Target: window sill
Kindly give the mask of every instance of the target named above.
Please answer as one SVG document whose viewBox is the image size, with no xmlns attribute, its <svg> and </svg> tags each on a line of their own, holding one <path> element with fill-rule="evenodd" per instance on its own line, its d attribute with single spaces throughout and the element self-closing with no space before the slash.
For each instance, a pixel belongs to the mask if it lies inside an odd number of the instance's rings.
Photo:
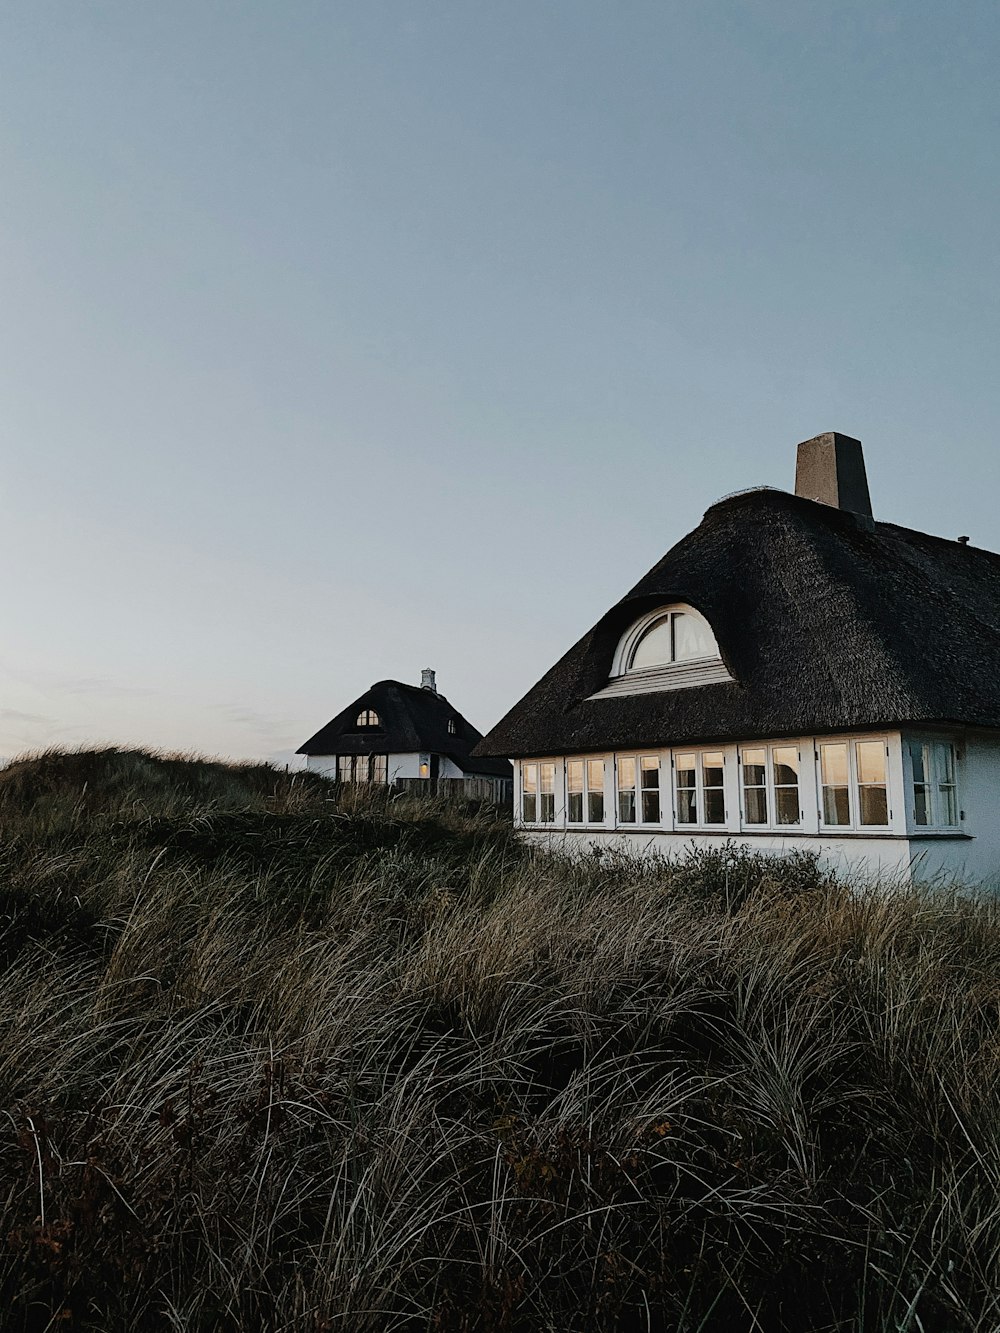
<svg viewBox="0 0 1000 1333">
<path fill-rule="evenodd" d="M 907 835 L 910 841 L 918 841 L 922 840 L 931 841 L 949 840 L 970 841 L 975 839 L 975 835 L 959 830 L 922 830 L 918 832 L 914 832 Z"/>
</svg>

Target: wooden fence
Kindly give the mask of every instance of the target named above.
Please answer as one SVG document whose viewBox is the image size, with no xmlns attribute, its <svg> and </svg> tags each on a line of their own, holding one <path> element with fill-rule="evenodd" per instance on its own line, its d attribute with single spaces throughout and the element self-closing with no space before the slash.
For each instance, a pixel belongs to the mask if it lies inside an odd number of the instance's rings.
<svg viewBox="0 0 1000 1333">
<path fill-rule="evenodd" d="M 512 803 L 512 780 L 498 777 L 467 776 L 460 778 L 439 778 L 433 781 L 425 778 L 397 778 L 391 785 L 395 791 L 424 796 L 437 796 L 448 800 L 471 801 L 510 807 Z"/>
</svg>

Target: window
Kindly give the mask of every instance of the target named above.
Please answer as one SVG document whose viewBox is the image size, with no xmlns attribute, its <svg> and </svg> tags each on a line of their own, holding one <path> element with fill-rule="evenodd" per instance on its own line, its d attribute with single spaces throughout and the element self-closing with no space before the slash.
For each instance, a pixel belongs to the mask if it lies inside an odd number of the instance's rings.
<svg viewBox="0 0 1000 1333">
<path fill-rule="evenodd" d="M 618 813 L 619 823 L 636 823 L 637 762 L 634 757 L 617 759 Z"/>
<path fill-rule="evenodd" d="M 604 785 L 605 763 L 603 759 L 569 760 L 566 765 L 567 785 L 567 817 L 569 823 L 603 824 L 605 816 L 604 805 Z"/>
<path fill-rule="evenodd" d="M 538 774 L 538 764 L 523 764 L 522 769 L 522 822 L 527 823 L 533 823 L 537 822 Z"/>
<path fill-rule="evenodd" d="M 909 741 L 909 750 L 912 772 L 913 794 L 913 821 L 918 827 L 943 828 L 957 827 L 959 823 L 956 776 L 955 746 L 948 742 Z"/>
<path fill-rule="evenodd" d="M 387 779 L 387 755 L 340 755 L 338 759 L 338 781 L 368 784 L 366 783 L 385 783 Z"/>
<path fill-rule="evenodd" d="M 819 745 L 821 800 L 821 823 L 827 827 L 887 827 L 890 822 L 887 780 L 887 749 L 883 738 L 850 742 L 826 742 Z"/>
<path fill-rule="evenodd" d="M 820 760 L 822 795 L 822 823 L 829 826 L 847 826 L 851 824 L 848 747 L 846 743 L 828 743 L 820 746 Z"/>
<path fill-rule="evenodd" d="M 639 670 L 703 658 L 719 657 L 719 651 L 710 627 L 702 616 L 690 608 L 668 610 L 655 614 L 650 624 L 648 618 L 635 627 L 622 666 L 623 672 Z"/>
<path fill-rule="evenodd" d="M 799 775 L 799 753 L 796 746 L 770 746 L 748 747 L 741 752 L 743 803 L 743 822 L 745 826 L 787 826 L 800 824 Z"/>
<path fill-rule="evenodd" d="M 617 759 L 618 820 L 619 824 L 637 823 L 657 825 L 660 821 L 660 761 L 657 755 L 622 756 Z"/>
<path fill-rule="evenodd" d="M 860 741 L 855 743 L 859 803 L 859 821 L 861 825 L 887 826 L 889 822 L 886 777 L 886 747 L 882 741 Z"/>
<path fill-rule="evenodd" d="M 724 756 L 722 752 L 708 751 L 706 752 L 677 754 L 674 758 L 677 823 L 681 825 L 725 825 Z"/>
<path fill-rule="evenodd" d="M 457 723 L 455 718 L 448 718 L 447 728 L 448 734 L 455 735 L 457 734 Z"/>
<path fill-rule="evenodd" d="M 355 725 L 360 728 L 377 728 L 381 726 L 380 718 L 376 711 L 369 709 L 365 709 L 359 714 Z"/>
<path fill-rule="evenodd" d="M 555 797 L 554 793 L 555 767 L 554 762 L 539 763 L 539 823 L 553 823 L 555 818 Z"/>
<path fill-rule="evenodd" d="M 522 765 L 522 823 L 554 824 L 555 816 L 555 762 L 533 762 Z"/>
<path fill-rule="evenodd" d="M 659 823 L 661 816 L 660 789 L 660 767 L 659 756 L 642 756 L 640 760 L 641 814 L 642 822 L 648 824 Z"/>
<path fill-rule="evenodd" d="M 765 825 L 769 823 L 767 781 L 766 748 L 743 750 L 742 755 L 744 816 L 744 822 L 749 825 Z"/>
</svg>

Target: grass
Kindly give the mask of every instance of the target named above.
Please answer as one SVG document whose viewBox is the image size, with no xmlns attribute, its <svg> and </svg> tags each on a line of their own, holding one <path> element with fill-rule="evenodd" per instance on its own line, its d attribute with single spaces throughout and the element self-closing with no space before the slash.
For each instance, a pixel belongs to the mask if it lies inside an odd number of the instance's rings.
<svg viewBox="0 0 1000 1333">
<path fill-rule="evenodd" d="M 604 857 L 577 863 L 531 853 L 487 813 L 336 790 L 314 776 L 124 751 L 30 757 L 0 772 L 0 1305 L 3 1330 L 350 1330 L 476 1330 L 849 1331 L 985 1330 L 1000 1327 L 1000 929 L 994 904 L 946 892 L 856 891 L 825 878 L 807 855 L 778 863 L 728 850 L 671 864 Z"/>
</svg>

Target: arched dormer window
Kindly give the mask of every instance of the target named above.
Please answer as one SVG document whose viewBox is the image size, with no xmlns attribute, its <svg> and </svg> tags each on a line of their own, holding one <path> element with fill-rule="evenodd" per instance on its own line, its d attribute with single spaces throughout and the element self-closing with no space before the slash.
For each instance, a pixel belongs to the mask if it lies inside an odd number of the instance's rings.
<svg viewBox="0 0 1000 1333">
<path fill-rule="evenodd" d="M 371 709 L 365 709 L 358 715 L 356 723 L 357 727 L 362 728 L 377 728 L 381 726 L 380 718 L 376 711 Z"/>
<path fill-rule="evenodd" d="M 731 676 L 723 661 L 714 633 L 706 618 L 691 606 L 680 603 L 657 607 L 633 623 L 620 640 L 613 660 L 610 682 L 598 694 L 625 694 L 677 689 L 732 680 Z"/>
<path fill-rule="evenodd" d="M 456 719 L 453 717 L 448 719 L 447 728 L 448 733 L 452 735 L 456 735 L 458 730 Z"/>
</svg>

